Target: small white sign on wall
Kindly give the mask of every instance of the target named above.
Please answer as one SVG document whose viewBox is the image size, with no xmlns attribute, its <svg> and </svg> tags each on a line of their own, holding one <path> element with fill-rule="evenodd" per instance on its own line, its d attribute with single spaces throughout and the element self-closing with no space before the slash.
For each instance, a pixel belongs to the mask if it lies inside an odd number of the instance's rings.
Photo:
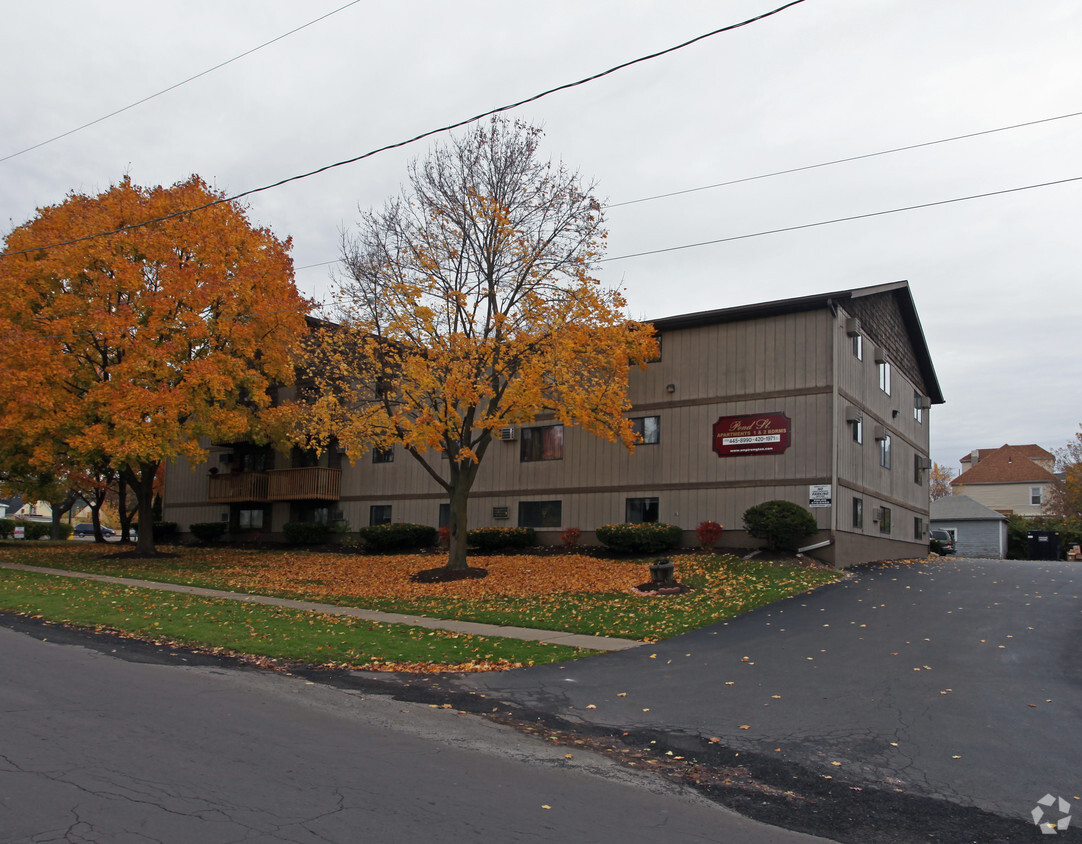
<svg viewBox="0 0 1082 844">
<path fill-rule="evenodd" d="M 832 486 L 829 484 L 809 485 L 809 507 L 814 508 L 828 508 L 832 506 Z"/>
</svg>

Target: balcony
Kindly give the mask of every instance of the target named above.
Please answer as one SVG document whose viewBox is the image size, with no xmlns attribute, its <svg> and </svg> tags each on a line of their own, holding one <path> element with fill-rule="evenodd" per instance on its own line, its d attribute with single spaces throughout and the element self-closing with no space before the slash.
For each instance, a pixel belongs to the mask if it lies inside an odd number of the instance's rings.
<svg viewBox="0 0 1082 844">
<path fill-rule="evenodd" d="M 316 500 L 337 501 L 340 497 L 340 488 L 341 470 L 323 467 L 306 467 L 300 468 L 273 470 L 266 473 L 269 478 L 268 499 L 272 501 L 289 500 Z"/>
<path fill-rule="evenodd" d="M 260 472 L 234 473 L 210 476 L 208 487 L 208 502 L 212 504 L 301 500 L 316 500 L 337 501 L 340 497 L 341 470 L 322 467 L 305 467 Z"/>
<path fill-rule="evenodd" d="M 213 475 L 209 478 L 208 493 L 208 503 L 262 502 L 267 500 L 268 480 L 267 473 L 231 473 L 227 474 Z"/>
</svg>

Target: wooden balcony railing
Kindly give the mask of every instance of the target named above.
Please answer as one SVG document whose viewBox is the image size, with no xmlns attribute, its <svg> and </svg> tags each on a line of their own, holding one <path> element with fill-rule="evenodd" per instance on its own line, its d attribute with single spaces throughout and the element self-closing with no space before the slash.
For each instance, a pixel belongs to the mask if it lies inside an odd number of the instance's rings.
<svg viewBox="0 0 1082 844">
<path fill-rule="evenodd" d="M 208 503 L 228 503 L 303 500 L 319 500 L 336 501 L 340 499 L 341 470 L 322 467 L 307 467 L 275 470 L 257 473 L 252 472 L 215 475 L 209 478 Z"/>
<path fill-rule="evenodd" d="M 268 477 L 266 473 L 250 473 L 233 473 L 213 475 L 209 478 L 208 491 L 208 503 L 261 502 L 267 501 Z"/>
<path fill-rule="evenodd" d="M 267 473 L 269 477 L 268 499 L 272 501 L 281 500 L 319 500 L 336 501 L 340 499 L 341 470 L 323 467 L 307 467 L 301 468 L 272 470 Z"/>
</svg>

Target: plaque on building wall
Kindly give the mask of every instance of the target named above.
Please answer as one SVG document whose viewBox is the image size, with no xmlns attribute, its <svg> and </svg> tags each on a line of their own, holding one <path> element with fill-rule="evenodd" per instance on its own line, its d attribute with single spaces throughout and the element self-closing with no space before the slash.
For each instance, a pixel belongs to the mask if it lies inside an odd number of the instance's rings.
<svg viewBox="0 0 1082 844">
<path fill-rule="evenodd" d="M 770 454 L 780 454 L 786 451 L 790 444 L 791 434 L 791 421 L 785 413 L 765 413 L 750 415 L 720 417 L 713 427 L 713 448 L 719 457 Z"/>
</svg>

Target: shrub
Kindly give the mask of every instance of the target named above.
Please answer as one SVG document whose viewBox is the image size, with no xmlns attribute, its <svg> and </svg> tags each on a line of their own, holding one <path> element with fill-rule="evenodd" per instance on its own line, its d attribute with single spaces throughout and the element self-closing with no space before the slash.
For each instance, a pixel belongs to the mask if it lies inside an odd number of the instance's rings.
<svg viewBox="0 0 1082 844">
<path fill-rule="evenodd" d="M 437 529 L 431 526 L 405 523 L 386 524 L 363 527 L 359 532 L 367 550 L 377 553 L 381 553 L 428 548 L 435 544 L 437 537 Z"/>
<path fill-rule="evenodd" d="M 73 532 L 73 527 L 65 522 L 61 522 L 59 526 L 59 538 L 63 540 L 69 539 Z"/>
<path fill-rule="evenodd" d="M 287 544 L 303 546 L 324 544 L 327 540 L 331 528 L 326 524 L 315 522 L 288 522 L 283 525 L 283 531 Z"/>
<path fill-rule="evenodd" d="M 797 540 L 815 533 L 818 529 L 815 519 L 808 510 L 792 502 L 781 500 L 772 500 L 749 508 L 743 515 L 744 525 L 750 535 L 766 541 L 769 550 L 791 547 Z"/>
<path fill-rule="evenodd" d="M 13 520 L 4 518 L 0 520 L 0 538 L 8 539 L 12 537 L 17 523 Z"/>
<path fill-rule="evenodd" d="M 530 547 L 536 544 L 536 533 L 533 528 L 523 527 L 487 527 L 474 529 L 467 532 L 467 543 L 479 551 L 484 552 L 519 550 Z"/>
<path fill-rule="evenodd" d="M 574 548 L 578 546 L 582 533 L 581 529 L 574 527 L 569 527 L 562 532 L 560 538 L 563 545 L 567 548 Z"/>
<path fill-rule="evenodd" d="M 198 540 L 205 543 L 212 543 L 220 539 L 227 529 L 227 523 L 218 521 L 220 522 L 200 523 L 194 523 L 189 526 L 190 533 Z"/>
<path fill-rule="evenodd" d="M 701 547 L 705 551 L 711 550 L 720 538 L 724 530 L 723 526 L 718 523 L 711 520 L 707 520 L 700 523 L 696 531 L 697 537 Z"/>
<path fill-rule="evenodd" d="M 155 543 L 171 543 L 175 540 L 179 525 L 175 522 L 155 521 L 152 526 L 152 530 L 153 538 Z"/>
<path fill-rule="evenodd" d="M 625 523 L 601 526 L 596 529 L 596 535 L 599 541 L 612 550 L 623 553 L 654 553 L 678 547 L 684 534 L 680 527 L 661 523 Z"/>
<path fill-rule="evenodd" d="M 51 533 L 51 523 L 41 522 L 26 522 L 22 525 L 25 529 L 24 537 L 28 540 L 38 540 L 49 537 Z"/>
</svg>

